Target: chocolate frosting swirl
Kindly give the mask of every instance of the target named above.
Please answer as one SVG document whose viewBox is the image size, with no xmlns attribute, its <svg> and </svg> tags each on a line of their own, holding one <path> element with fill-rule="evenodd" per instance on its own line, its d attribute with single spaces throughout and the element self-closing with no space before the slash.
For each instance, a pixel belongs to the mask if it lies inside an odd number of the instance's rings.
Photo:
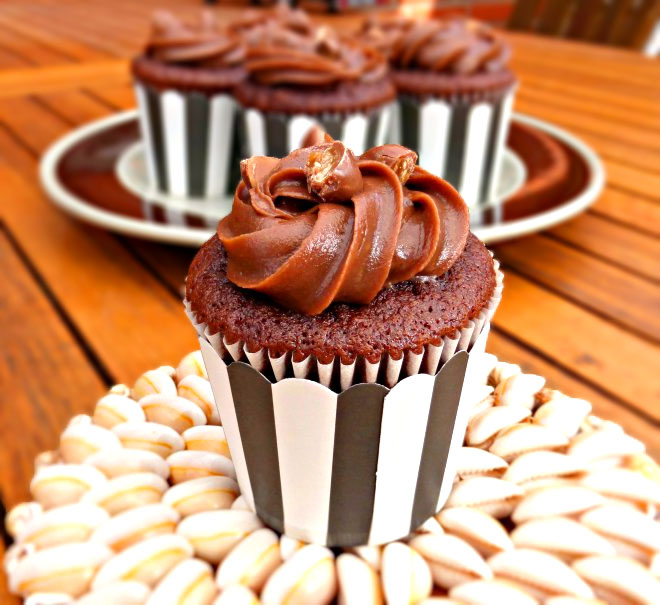
<svg viewBox="0 0 660 605">
<path fill-rule="evenodd" d="M 248 46 L 245 67 L 253 80 L 264 85 L 327 86 L 345 81 L 373 82 L 383 78 L 387 72 L 387 64 L 383 56 L 376 50 L 351 41 L 342 41 L 331 28 L 314 26 L 304 12 L 281 5 L 261 22 L 248 28 L 243 36 Z"/>
<path fill-rule="evenodd" d="M 369 42 L 387 55 L 392 66 L 397 69 L 412 69 L 459 74 L 491 73 L 505 69 L 510 58 L 510 47 L 488 26 L 477 21 L 462 19 L 419 21 L 404 19 L 385 21 L 367 21 L 362 31 Z"/>
<path fill-rule="evenodd" d="M 416 153 L 398 145 L 376 146 L 357 158 L 340 141 L 329 141 L 293 152 L 285 158 L 253 157 L 241 163 L 242 181 L 237 188 L 231 214 L 219 223 L 218 235 L 228 254 L 227 276 L 235 285 L 264 293 L 284 307 L 310 315 L 318 314 L 334 302 L 369 304 L 383 287 L 418 276 L 441 276 L 452 266 L 464 249 L 469 230 L 468 210 L 460 196 L 448 183 L 416 166 Z"/>
<path fill-rule="evenodd" d="M 218 27 L 214 15 L 208 11 L 203 12 L 199 24 L 186 24 L 167 11 L 157 11 L 153 18 L 151 35 L 145 52 L 149 56 L 165 63 L 191 65 L 206 67 L 230 67 L 241 63 L 245 54 L 244 45 L 238 36 Z"/>
</svg>

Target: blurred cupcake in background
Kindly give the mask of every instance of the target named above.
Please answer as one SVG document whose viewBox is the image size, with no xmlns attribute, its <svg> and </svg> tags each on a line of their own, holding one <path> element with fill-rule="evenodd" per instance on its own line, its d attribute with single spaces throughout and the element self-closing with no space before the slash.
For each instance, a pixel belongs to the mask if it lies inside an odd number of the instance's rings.
<svg viewBox="0 0 660 605">
<path fill-rule="evenodd" d="M 262 20 L 249 18 L 236 24 L 247 46 L 245 65 L 248 77 L 235 88 L 235 96 L 244 109 L 245 155 L 267 155 L 280 157 L 299 147 L 311 126 L 318 125 L 358 153 L 385 140 L 395 92 L 388 75 L 387 62 L 378 51 L 354 41 L 342 40 L 331 28 L 314 26 L 305 12 L 281 6 L 265 14 Z"/>
<path fill-rule="evenodd" d="M 132 61 L 132 67 L 139 112 L 141 130 L 145 148 L 150 181 L 155 191 L 178 197 L 216 198 L 232 191 L 239 177 L 232 178 L 230 170 L 237 162 L 237 143 L 234 125 L 236 110 L 231 91 L 244 77 L 244 46 L 239 36 L 218 25 L 212 13 L 204 12 L 197 23 L 185 23 L 168 12 L 160 11 L 154 14 L 151 34 L 143 53 Z"/>
<path fill-rule="evenodd" d="M 457 188 L 469 207 L 493 200 L 500 166 L 510 120 L 516 79 L 508 64 L 511 52 L 509 45 L 488 26 L 472 20 L 460 19 L 421 21 L 398 18 L 387 20 L 369 20 L 364 24 L 362 32 L 368 42 L 387 56 L 390 62 L 392 78 L 398 90 L 399 114 L 393 138 L 418 152 L 420 165 L 447 180 Z"/>
</svg>

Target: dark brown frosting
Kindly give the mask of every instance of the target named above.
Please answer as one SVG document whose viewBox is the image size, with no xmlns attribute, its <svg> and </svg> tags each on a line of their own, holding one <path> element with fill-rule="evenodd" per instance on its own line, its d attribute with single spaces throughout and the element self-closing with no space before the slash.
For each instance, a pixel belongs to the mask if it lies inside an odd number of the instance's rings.
<svg viewBox="0 0 660 605">
<path fill-rule="evenodd" d="M 458 19 L 421 21 L 400 18 L 384 21 L 369 20 L 365 24 L 362 32 L 370 43 L 387 55 L 394 69 L 416 69 L 428 71 L 458 74 L 492 73 L 506 69 L 511 54 L 509 45 L 487 25 L 473 20 Z"/>
<path fill-rule="evenodd" d="M 228 254 L 227 276 L 235 285 L 264 293 L 284 307 L 310 315 L 318 314 L 334 302 L 369 304 L 385 286 L 420 276 L 442 276 L 462 253 L 469 231 L 468 210 L 460 196 L 448 183 L 416 166 L 416 153 L 397 145 L 376 146 L 357 158 L 337 140 L 294 151 L 285 158 L 253 157 L 240 163 L 243 180 L 237 188 L 231 214 L 220 222 L 217 233 Z"/>
<path fill-rule="evenodd" d="M 167 11 L 157 11 L 153 18 L 151 34 L 147 44 L 146 55 L 163 63 L 182 65 L 192 65 L 202 67 L 230 67 L 240 64 L 244 58 L 245 52 L 244 45 L 239 36 L 219 27 L 212 13 L 207 11 L 202 13 L 199 24 L 187 24 Z"/>
<path fill-rule="evenodd" d="M 248 47 L 246 55 L 246 70 L 255 82 L 267 85 L 286 85 L 315 87 L 332 85 L 348 81 L 374 82 L 383 78 L 387 72 L 387 65 L 383 56 L 376 50 L 352 41 L 342 41 L 331 28 L 314 26 L 305 12 L 280 5 L 277 9 L 267 14 L 261 22 L 257 21 L 244 29 L 243 37 Z"/>
</svg>

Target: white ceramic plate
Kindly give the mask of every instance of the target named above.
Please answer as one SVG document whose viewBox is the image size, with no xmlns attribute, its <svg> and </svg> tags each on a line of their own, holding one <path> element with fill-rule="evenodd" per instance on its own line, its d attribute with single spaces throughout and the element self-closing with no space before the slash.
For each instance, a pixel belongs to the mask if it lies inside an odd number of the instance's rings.
<svg viewBox="0 0 660 605">
<path fill-rule="evenodd" d="M 140 168 L 141 147 L 134 145 L 123 152 L 118 168 L 123 186 L 140 197 L 149 199 L 149 203 L 172 207 L 172 203 L 180 205 L 167 213 L 170 224 L 155 222 L 142 218 L 136 218 L 101 208 L 74 194 L 61 180 L 58 169 L 59 162 L 73 147 L 105 130 L 136 120 L 136 111 L 132 110 L 93 122 L 71 132 L 55 142 L 43 155 L 40 165 L 40 177 L 42 185 L 53 202 L 66 212 L 83 221 L 126 235 L 184 246 L 200 246 L 213 234 L 215 221 L 230 210 L 230 200 L 222 200 L 218 206 L 202 202 L 198 211 L 208 228 L 193 227 L 177 223 L 177 215 L 184 206 L 189 214 L 190 201 L 164 199 L 149 193 L 146 181 L 143 160 Z M 517 237 L 542 230 L 574 217 L 595 201 L 604 186 L 604 171 L 596 153 L 581 141 L 566 131 L 544 121 L 514 112 L 513 119 L 542 131 L 559 140 L 581 157 L 588 168 L 588 181 L 577 196 L 549 210 L 525 218 L 472 228 L 474 233 L 488 244 Z M 520 158 L 508 149 L 498 190 L 506 198 L 525 181 L 525 167 Z"/>
</svg>

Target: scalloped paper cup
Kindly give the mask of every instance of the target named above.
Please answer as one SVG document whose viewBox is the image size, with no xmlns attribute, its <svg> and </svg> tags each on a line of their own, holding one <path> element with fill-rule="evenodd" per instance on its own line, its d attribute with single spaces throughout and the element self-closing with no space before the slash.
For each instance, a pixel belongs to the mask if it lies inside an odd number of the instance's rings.
<svg viewBox="0 0 660 605">
<path fill-rule="evenodd" d="M 268 526 L 292 538 L 329 546 L 379 545 L 408 535 L 444 505 L 455 477 L 456 455 L 463 441 L 468 415 L 473 403 L 491 319 L 501 297 L 503 275 L 497 269 L 497 285 L 491 301 L 474 321 L 452 338 L 447 338 L 438 346 L 428 345 L 420 354 L 405 356 L 398 360 L 386 357 L 378 365 L 359 360 L 349 366 L 337 359 L 327 365 L 310 358 L 294 364 L 290 356 L 272 360 L 267 351 L 249 352 L 243 343 L 229 343 L 219 334 L 210 334 L 206 325 L 197 321 L 186 301 L 186 310 L 199 335 L 201 349 L 242 492 L 249 505 Z"/>
</svg>

